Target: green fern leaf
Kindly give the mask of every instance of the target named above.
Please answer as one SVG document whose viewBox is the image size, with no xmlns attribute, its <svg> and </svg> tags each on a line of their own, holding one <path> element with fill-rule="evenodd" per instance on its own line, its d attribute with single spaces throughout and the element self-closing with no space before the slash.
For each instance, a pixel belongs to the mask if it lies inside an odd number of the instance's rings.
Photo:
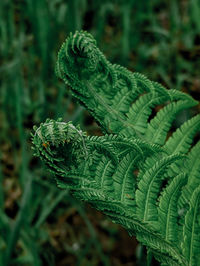
<svg viewBox="0 0 200 266">
<path fill-rule="evenodd" d="M 157 162 L 143 174 L 143 173 L 139 175 L 139 179 L 138 188 L 136 192 L 137 216 L 138 215 L 142 221 L 156 221 L 158 220 L 158 216 L 156 203 L 161 186 L 162 181 L 164 178 L 164 173 L 170 165 L 171 164 L 175 161 L 183 157 L 180 157 L 182 156 L 175 154 L 177 155 L 172 155 L 164 158 Z"/>
<path fill-rule="evenodd" d="M 161 145 L 164 145 L 167 135 L 168 132 L 171 126 L 173 121 L 176 117 L 177 113 L 184 109 L 189 108 L 195 105 L 195 103 L 193 100 L 189 101 L 185 101 L 181 100 L 182 101 L 173 102 L 169 104 L 159 111 L 155 117 L 151 120 L 147 127 L 145 139 L 153 143 Z"/>
<path fill-rule="evenodd" d="M 199 185 L 200 181 L 200 156 L 199 158 L 200 150 L 200 142 L 198 142 L 191 150 L 188 155 L 187 159 L 185 161 L 184 166 L 183 164 L 182 169 L 188 176 L 188 181 L 187 185 L 183 190 L 183 192 L 179 200 L 179 209 L 184 209 L 186 210 L 188 206 L 188 204 L 192 196 L 192 194 L 196 187 Z"/>
<path fill-rule="evenodd" d="M 161 232 L 162 236 L 164 236 L 165 240 L 176 244 L 177 245 L 179 241 L 177 233 L 178 231 L 178 220 L 177 201 L 179 197 L 181 192 L 181 188 L 186 184 L 186 175 L 184 174 L 178 174 L 180 175 L 176 176 L 164 190 L 159 200 L 158 213 L 159 224 L 160 224 L 161 228 Z"/>
<path fill-rule="evenodd" d="M 200 242 L 199 233 L 200 185 L 199 181 L 200 175 L 199 158 L 200 146 L 199 142 L 190 150 L 195 136 L 200 128 L 200 114 L 194 117 L 178 128 L 166 142 L 167 135 L 178 112 L 198 104 L 188 95 L 176 90 L 168 90 L 158 83 L 150 80 L 140 73 L 133 73 L 118 65 L 114 65 L 109 62 L 97 47 L 94 38 L 87 32 L 81 31 L 70 35 L 60 49 L 55 72 L 71 87 L 73 96 L 90 111 L 93 116 L 101 126 L 105 136 L 96 136 L 88 137 L 79 127 L 75 127 L 71 122 L 65 123 L 61 121 L 48 120 L 37 128 L 34 128 L 33 141 L 35 154 L 40 157 L 55 176 L 58 187 L 62 189 L 70 189 L 73 196 L 90 203 L 94 207 L 108 215 L 111 219 L 126 228 L 130 235 L 134 234 L 137 238 L 162 265 L 199 265 Z M 152 109 L 157 113 L 151 118 Z M 186 185 L 186 175 L 189 179 Z"/>
<path fill-rule="evenodd" d="M 133 171 L 137 166 L 140 156 L 139 154 L 135 155 L 134 153 L 128 153 L 121 161 L 118 166 L 116 171 L 113 176 L 114 185 L 116 197 L 117 201 L 118 200 L 123 204 L 134 207 L 135 203 L 134 199 L 135 185 L 136 181 L 134 175 L 133 176 Z"/>
<path fill-rule="evenodd" d="M 173 154 L 179 152 L 183 154 L 187 153 L 193 140 L 194 135 L 200 130 L 200 115 L 196 115 L 196 116 L 187 121 L 179 128 L 176 131 L 168 140 L 165 145 L 164 148 L 168 153 L 169 154 Z"/>
<path fill-rule="evenodd" d="M 164 96 L 160 96 L 160 95 L 156 93 L 156 94 L 149 93 L 140 97 L 132 106 L 127 114 L 128 119 L 127 120 L 128 123 L 133 124 L 135 129 L 141 133 L 144 134 L 147 127 L 147 121 L 149 116 L 150 116 L 153 107 L 166 101 L 167 101 L 167 98 Z"/>
<path fill-rule="evenodd" d="M 188 261 L 188 265 L 199 265 L 200 261 L 200 256 L 199 258 L 200 250 L 200 221 L 199 217 L 200 203 L 200 186 L 198 186 L 193 193 L 190 202 L 190 207 L 186 214 L 185 219 L 185 223 L 183 227 L 183 240 L 181 246 L 183 251 L 183 255 L 185 256 Z"/>
</svg>

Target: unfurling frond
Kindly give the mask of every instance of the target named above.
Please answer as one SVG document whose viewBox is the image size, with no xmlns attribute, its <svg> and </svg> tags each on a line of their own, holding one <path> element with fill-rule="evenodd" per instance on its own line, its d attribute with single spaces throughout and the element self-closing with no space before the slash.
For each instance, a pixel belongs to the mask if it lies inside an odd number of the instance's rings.
<svg viewBox="0 0 200 266">
<path fill-rule="evenodd" d="M 70 35 L 62 46 L 58 55 L 56 70 L 58 76 L 71 86 L 73 96 L 88 109 L 101 126 L 105 136 L 88 136 L 80 128 L 76 127 L 70 122 L 48 120 L 35 129 L 33 136 L 33 141 L 35 152 L 45 163 L 50 171 L 54 173 L 58 187 L 62 189 L 69 189 L 74 196 L 89 203 L 94 207 L 103 212 L 113 220 L 126 228 L 130 235 L 134 234 L 137 238 L 154 256 L 163 265 L 181 265 L 196 266 L 200 265 L 200 218 L 199 214 L 200 206 L 200 141 L 193 146 L 194 140 L 200 129 L 200 114 L 185 122 L 168 137 L 173 122 L 180 111 L 194 106 L 198 103 L 187 94 L 174 90 L 168 90 L 159 84 L 150 80 L 140 73 L 133 73 L 118 65 L 114 65 L 109 62 L 98 48 L 94 39 L 89 33 L 81 31 Z"/>
</svg>

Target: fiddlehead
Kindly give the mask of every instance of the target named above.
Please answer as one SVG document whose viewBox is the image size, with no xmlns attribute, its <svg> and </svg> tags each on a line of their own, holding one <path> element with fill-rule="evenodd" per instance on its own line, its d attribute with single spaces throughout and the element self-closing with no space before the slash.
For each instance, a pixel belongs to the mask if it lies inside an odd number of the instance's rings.
<svg viewBox="0 0 200 266">
<path fill-rule="evenodd" d="M 144 238 L 148 240 L 147 246 L 153 249 L 153 243 L 150 239 L 152 238 L 159 243 L 163 241 L 161 236 L 157 233 L 152 221 L 158 218 L 155 216 L 153 220 L 150 218 L 140 220 L 140 215 L 138 215 L 139 206 L 137 198 L 141 199 L 138 195 L 140 189 L 140 182 L 145 182 L 146 175 L 150 174 L 155 177 L 155 172 L 162 168 L 162 175 L 171 163 L 180 158 L 180 155 L 164 157 L 162 161 L 158 164 L 157 168 L 153 167 L 145 172 L 142 179 L 139 174 L 139 184 L 137 181 L 137 177 L 133 175 L 133 171 L 138 169 L 143 164 L 143 160 L 154 153 L 159 151 L 159 147 L 134 139 L 131 140 L 117 136 L 88 137 L 81 131 L 75 127 L 70 123 L 66 123 L 59 121 L 54 121 L 50 120 L 41 125 L 39 128 L 35 128 L 35 133 L 33 136 L 33 141 L 36 151 L 36 155 L 43 159 L 50 170 L 54 172 L 59 188 L 70 188 L 74 196 L 90 203 L 95 207 L 104 212 L 114 221 L 121 223 L 131 234 L 136 234 L 139 239 L 145 234 L 148 235 Z M 170 253 L 169 257 L 173 260 L 173 250 L 168 243 L 162 243 L 162 254 Z M 181 256 L 176 255 L 178 260 L 182 261 Z M 156 210 L 155 204 L 151 203 L 153 208 Z M 149 219 L 152 225 L 146 223 Z M 119 154 L 116 160 L 116 154 Z"/>
<path fill-rule="evenodd" d="M 69 36 L 59 51 L 56 69 L 56 74 L 72 87 L 72 93 L 92 114 L 102 127 L 105 132 L 112 133 L 121 134 L 125 136 L 133 136 L 148 140 L 154 143 L 163 145 L 166 139 L 167 132 L 170 128 L 173 121 L 178 112 L 186 108 L 194 106 L 197 102 L 193 100 L 190 96 L 176 90 L 168 90 L 159 84 L 151 81 L 141 74 L 137 73 L 132 73 L 126 69 L 118 65 L 111 64 L 100 51 L 97 47 L 94 38 L 86 32 L 82 31 Z M 155 117 L 148 122 L 150 116 L 153 108 L 161 104 L 166 106 L 159 111 Z M 170 112 L 170 116 L 166 118 L 166 114 Z M 159 129 L 156 127 L 159 123 Z"/>
<path fill-rule="evenodd" d="M 62 122 L 60 118 L 58 121 L 47 119 L 45 123 L 42 123 L 39 128 L 35 128 L 35 132 L 33 138 L 33 142 L 36 149 L 36 155 L 46 162 L 50 168 L 54 173 L 58 173 L 62 174 L 66 172 L 65 171 L 70 169 L 78 164 L 82 158 L 87 158 L 88 154 L 85 144 L 85 140 L 86 134 L 79 129 L 74 126 L 71 122 L 67 123 Z M 68 153 L 63 153 L 64 149 L 68 149 Z M 70 154 L 70 156 L 67 155 Z"/>
</svg>

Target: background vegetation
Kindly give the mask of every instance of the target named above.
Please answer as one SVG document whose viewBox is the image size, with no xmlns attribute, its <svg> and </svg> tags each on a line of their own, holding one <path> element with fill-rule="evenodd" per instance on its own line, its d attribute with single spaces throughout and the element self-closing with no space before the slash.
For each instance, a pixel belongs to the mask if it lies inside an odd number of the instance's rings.
<svg viewBox="0 0 200 266">
<path fill-rule="evenodd" d="M 101 134 L 100 129 L 90 115 L 72 99 L 70 92 L 62 82 L 55 77 L 54 70 L 57 53 L 62 43 L 70 32 L 75 30 L 84 29 L 92 33 L 97 40 L 99 46 L 111 62 L 121 64 L 134 71 L 140 72 L 170 88 L 186 91 L 196 99 L 200 100 L 200 0 L 153 0 L 149 1 L 123 0 L 110 1 L 104 0 L 0 0 L 0 7 L 0 158 L 0 265 L 25 265 L 29 266 L 56 265 L 60 266 L 69 265 L 91 266 L 100 265 L 145 265 L 143 251 L 134 238 L 129 238 L 127 233 L 120 227 L 111 223 L 108 219 L 101 214 L 71 197 L 68 191 L 61 191 L 56 188 L 53 178 L 33 155 L 31 149 L 30 135 L 33 125 L 41 123 L 47 118 L 54 118 L 63 117 L 66 122 L 70 120 L 79 125 L 91 134 Z M 182 113 L 176 123 L 182 123 L 187 117 L 188 113 Z"/>
</svg>

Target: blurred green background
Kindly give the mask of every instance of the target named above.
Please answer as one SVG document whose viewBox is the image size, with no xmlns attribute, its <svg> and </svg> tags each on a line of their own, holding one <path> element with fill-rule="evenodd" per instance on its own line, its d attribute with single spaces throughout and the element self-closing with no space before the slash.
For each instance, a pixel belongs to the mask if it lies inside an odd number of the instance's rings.
<svg viewBox="0 0 200 266">
<path fill-rule="evenodd" d="M 68 191 L 61 191 L 56 188 L 52 175 L 48 173 L 39 160 L 33 157 L 31 147 L 30 134 L 34 124 L 38 125 L 47 118 L 56 118 L 61 117 L 66 121 L 70 120 L 79 125 L 90 134 L 102 134 L 99 128 L 92 117 L 72 99 L 69 89 L 55 75 L 54 70 L 57 53 L 62 43 L 71 31 L 83 29 L 88 31 L 94 35 L 100 48 L 112 63 L 118 63 L 127 67 L 131 70 L 141 72 L 151 79 L 160 82 L 169 88 L 173 88 L 187 92 L 197 100 L 200 100 L 200 0 L 120 0 L 116 1 L 98 0 L 0 0 L 0 7 L 0 266 L 15 265 L 39 266 L 46 265 L 58 266 L 73 265 L 88 266 L 103 265 L 120 266 L 145 265 L 145 253 L 142 247 L 119 226 L 114 224 L 103 215 L 71 197 Z M 154 260 L 151 265 L 157 265 Z"/>
</svg>

